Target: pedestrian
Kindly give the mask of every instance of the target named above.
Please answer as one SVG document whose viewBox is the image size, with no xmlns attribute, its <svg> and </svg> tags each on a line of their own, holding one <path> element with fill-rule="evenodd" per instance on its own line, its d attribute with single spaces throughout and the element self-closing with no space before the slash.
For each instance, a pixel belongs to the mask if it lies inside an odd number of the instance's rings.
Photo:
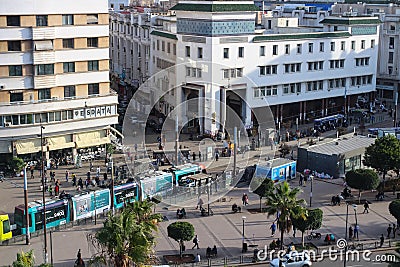
<svg viewBox="0 0 400 267">
<path fill-rule="evenodd" d="M 55 196 L 58 196 L 59 192 L 59 186 L 60 185 L 56 184 L 55 189 Z"/>
<path fill-rule="evenodd" d="M 50 183 L 48 190 L 50 196 L 53 196 L 53 191 L 52 186 Z"/>
<path fill-rule="evenodd" d="M 199 254 L 197 253 L 195 260 L 196 263 L 199 263 L 201 260 L 201 258 Z"/>
<path fill-rule="evenodd" d="M 83 181 L 81 177 L 80 177 L 78 181 L 78 187 L 81 189 L 83 189 Z"/>
<path fill-rule="evenodd" d="M 358 241 L 359 238 L 359 227 L 357 223 L 354 228 L 354 238 L 357 238 Z"/>
<path fill-rule="evenodd" d="M 198 203 L 196 209 L 200 208 L 200 210 L 202 210 L 202 206 L 204 203 L 202 199 L 200 198 L 199 197 Z"/>
<path fill-rule="evenodd" d="M 196 159 L 196 155 L 194 151 L 193 150 L 192 157 L 193 161 L 197 160 Z"/>
<path fill-rule="evenodd" d="M 349 239 L 352 239 L 353 237 L 353 228 L 351 225 L 348 230 L 349 235 Z"/>
<path fill-rule="evenodd" d="M 90 165 L 89 168 L 91 172 L 93 169 L 93 164 L 91 160 L 90 162 Z"/>
<path fill-rule="evenodd" d="M 366 211 L 366 213 L 369 213 L 369 205 L 367 199 L 364 204 L 364 208 L 363 215 Z"/>
<path fill-rule="evenodd" d="M 68 183 L 69 177 L 69 172 L 70 171 L 66 170 L 65 175 L 66 182 Z"/>
<path fill-rule="evenodd" d="M 32 164 L 30 171 L 31 173 L 31 179 L 34 179 L 34 169 Z"/>
<path fill-rule="evenodd" d="M 385 235 L 381 234 L 380 241 L 380 247 L 382 247 L 384 242 L 384 236 Z"/>
<path fill-rule="evenodd" d="M 276 230 L 276 226 L 275 222 L 272 222 L 271 226 L 270 227 L 271 232 L 271 236 L 274 236 Z"/>
<path fill-rule="evenodd" d="M 199 240 L 197 235 L 196 234 L 193 240 L 194 245 L 193 245 L 192 249 L 194 249 L 196 246 L 198 250 L 199 248 Z"/>
<path fill-rule="evenodd" d="M 391 225 L 390 223 L 387 229 L 387 238 L 390 238 L 391 233 L 393 229 Z"/>
<path fill-rule="evenodd" d="M 74 186 L 76 186 L 76 182 L 77 182 L 75 173 L 72 173 L 71 177 L 72 175 L 72 186 L 76 187 Z"/>
<path fill-rule="evenodd" d="M 87 172 L 87 179 L 89 179 L 90 181 L 91 173 L 89 172 Z"/>
<path fill-rule="evenodd" d="M 98 166 L 96 170 L 96 175 L 100 176 L 100 172 L 101 172 L 100 166 Z"/>
<path fill-rule="evenodd" d="M 393 237 L 394 238 L 395 238 L 397 227 L 396 229 L 396 224 L 393 223 L 392 226 L 393 224 L 393 231 L 392 229 Z"/>
<path fill-rule="evenodd" d="M 243 193 L 242 199 L 242 203 L 245 207 L 246 203 L 246 199 L 247 195 L 246 193 Z"/>
<path fill-rule="evenodd" d="M 303 184 L 303 178 L 304 178 L 302 174 L 300 174 L 299 186 L 302 186 Z"/>
<path fill-rule="evenodd" d="M 201 156 L 201 151 L 198 152 L 199 161 L 202 161 L 201 157 L 202 155 Z"/>
</svg>

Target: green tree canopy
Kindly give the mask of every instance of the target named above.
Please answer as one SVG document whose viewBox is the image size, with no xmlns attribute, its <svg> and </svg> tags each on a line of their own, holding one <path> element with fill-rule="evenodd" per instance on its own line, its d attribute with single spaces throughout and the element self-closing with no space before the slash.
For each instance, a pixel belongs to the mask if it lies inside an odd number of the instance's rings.
<svg viewBox="0 0 400 267">
<path fill-rule="evenodd" d="M 35 262 L 35 257 L 33 251 L 34 250 L 31 250 L 25 253 L 22 251 L 19 253 L 17 253 L 17 260 L 13 262 L 13 267 L 33 267 Z"/>
<path fill-rule="evenodd" d="M 301 217 L 291 217 L 291 220 L 294 227 L 299 230 L 302 234 L 302 243 L 304 247 L 304 232 L 307 230 L 314 230 L 318 229 L 322 226 L 323 212 L 322 210 L 317 208 L 318 209 L 307 209 L 307 213 L 306 213 L 305 217 L 299 216 Z"/>
<path fill-rule="evenodd" d="M 387 171 L 395 169 L 396 170 L 400 169 L 400 142 L 395 136 L 391 135 L 386 135 L 375 140 L 375 143 L 366 148 L 363 164 L 367 166 L 371 167 L 381 172 L 385 175 Z"/>
<path fill-rule="evenodd" d="M 155 243 L 155 239 L 154 232 L 158 230 L 158 222 L 162 220 L 161 215 L 152 213 L 152 203 L 147 201 L 130 203 L 120 214 L 113 215 L 110 213 L 102 228 L 94 235 L 88 235 L 88 239 L 92 241 L 93 246 L 97 249 L 98 253 L 93 256 L 93 261 L 108 263 L 113 266 L 120 267 L 125 267 L 134 265 L 147 263 L 152 252 L 153 247 Z"/>
<path fill-rule="evenodd" d="M 23 160 L 21 158 L 17 157 L 12 157 L 14 158 L 10 159 L 9 166 L 10 164 L 11 169 L 13 169 L 15 173 L 20 173 L 24 168 L 25 164 Z"/>
<path fill-rule="evenodd" d="M 353 170 L 346 173 L 346 184 L 352 188 L 360 190 L 359 191 L 359 201 L 360 203 L 361 196 L 361 192 L 365 190 L 372 190 L 377 188 L 379 184 L 379 178 L 377 174 L 374 170 L 368 169 L 355 169 L 357 170 Z"/>
<path fill-rule="evenodd" d="M 307 211 L 304 207 L 306 203 L 304 199 L 298 199 L 298 194 L 302 191 L 298 188 L 291 189 L 288 183 L 286 181 L 276 186 L 275 185 L 275 190 L 270 193 L 267 197 L 266 203 L 268 216 L 275 215 L 279 213 L 278 223 L 281 234 L 281 241 L 283 240 L 284 231 L 290 231 L 291 225 L 290 218 L 300 218 L 298 217 L 306 218 L 307 214 Z M 283 248 L 283 242 L 281 242 L 281 248 Z"/>
<path fill-rule="evenodd" d="M 268 196 L 272 192 L 274 188 L 274 184 L 272 180 L 268 178 L 267 178 L 255 177 L 257 178 L 253 178 L 250 185 L 251 190 L 253 190 L 253 193 L 257 194 L 259 196 L 260 200 L 260 213 L 262 210 L 262 198 L 264 198 Z"/>
<path fill-rule="evenodd" d="M 174 222 L 167 227 L 168 237 L 172 238 L 173 239 L 177 242 L 179 243 L 180 251 L 180 257 L 182 257 L 182 254 L 184 241 L 191 241 L 194 236 L 194 228 L 192 224 L 188 222 Z"/>
<path fill-rule="evenodd" d="M 400 200 L 396 199 L 397 200 L 393 200 L 389 205 L 389 211 L 391 215 L 395 217 L 397 221 L 400 221 Z"/>
</svg>

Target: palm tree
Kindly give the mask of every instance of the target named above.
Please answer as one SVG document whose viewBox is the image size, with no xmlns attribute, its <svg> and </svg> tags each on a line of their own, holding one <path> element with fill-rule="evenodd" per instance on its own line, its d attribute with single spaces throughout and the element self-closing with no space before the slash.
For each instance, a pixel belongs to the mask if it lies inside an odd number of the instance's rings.
<svg viewBox="0 0 400 267">
<path fill-rule="evenodd" d="M 283 250 L 283 237 L 285 231 L 290 231 L 291 225 L 290 217 L 297 218 L 302 217 L 306 219 L 307 211 L 304 207 L 306 203 L 304 199 L 298 199 L 297 196 L 302 191 L 298 188 L 291 189 L 288 183 L 285 181 L 274 188 L 276 189 L 267 196 L 266 206 L 268 207 L 266 209 L 268 217 L 272 215 L 279 214 L 279 216 L 277 219 L 277 224 L 281 233 L 281 242 L 280 249 Z"/>
<path fill-rule="evenodd" d="M 125 267 L 145 263 L 149 261 L 149 257 L 153 252 L 153 248 L 155 244 L 155 239 L 154 232 L 158 230 L 158 222 L 162 220 L 161 215 L 152 213 L 152 203 L 147 201 L 130 203 L 120 214 L 115 215 L 109 214 L 108 218 L 104 223 L 104 227 L 93 235 L 88 235 L 88 238 L 98 252 L 93 258 L 92 262 L 103 263 L 109 263 L 113 266 L 120 267 Z"/>
</svg>

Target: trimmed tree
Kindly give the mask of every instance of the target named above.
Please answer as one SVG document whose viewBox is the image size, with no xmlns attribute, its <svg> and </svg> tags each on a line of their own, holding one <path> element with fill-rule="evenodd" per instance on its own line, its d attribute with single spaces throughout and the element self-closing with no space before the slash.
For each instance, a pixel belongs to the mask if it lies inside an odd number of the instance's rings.
<svg viewBox="0 0 400 267">
<path fill-rule="evenodd" d="M 397 200 L 393 200 L 389 205 L 389 210 L 390 214 L 396 218 L 397 222 L 400 222 L 400 200 L 396 199 Z"/>
<path fill-rule="evenodd" d="M 274 190 L 268 195 L 266 203 L 267 208 L 267 215 L 268 217 L 279 213 L 278 222 L 279 229 L 281 233 L 281 245 L 280 249 L 283 249 L 283 243 L 284 231 L 289 232 L 291 228 L 291 222 L 290 218 L 297 218 L 301 217 L 306 218 L 307 213 L 307 209 L 304 207 L 306 203 L 304 199 L 298 199 L 297 196 L 302 191 L 298 188 L 291 189 L 288 183 L 286 181 L 276 186 Z"/>
<path fill-rule="evenodd" d="M 385 181 L 385 177 L 386 173 L 390 170 L 396 170 L 400 169 L 400 141 L 395 136 L 391 135 L 386 135 L 375 140 L 375 143 L 366 148 L 363 162 L 365 166 L 371 167 L 375 169 L 383 174 L 383 181 Z"/>
<path fill-rule="evenodd" d="M 357 170 L 353 170 L 346 173 L 346 184 L 352 188 L 360 190 L 359 191 L 359 192 L 358 200 L 360 204 L 361 195 L 362 190 L 372 190 L 377 188 L 379 184 L 379 178 L 377 174 L 374 170 L 368 169 L 355 169 Z"/>
<path fill-rule="evenodd" d="M 252 180 L 250 187 L 251 188 L 253 189 L 253 193 L 257 194 L 259 196 L 260 200 L 260 212 L 262 212 L 262 198 L 264 198 L 268 196 L 272 192 L 274 188 L 274 184 L 272 180 L 268 178 L 259 178 L 257 177 Z"/>
<path fill-rule="evenodd" d="M 178 242 L 180 251 L 180 256 L 182 259 L 182 255 L 184 246 L 184 241 L 191 241 L 194 236 L 194 227 L 191 223 L 187 222 L 174 222 L 167 227 L 168 237 L 172 238 L 173 239 L 177 242 Z"/>
<path fill-rule="evenodd" d="M 304 232 L 307 230 L 314 230 L 318 229 L 322 226 L 323 212 L 322 210 L 317 208 L 318 209 L 309 209 L 307 210 L 307 214 L 304 219 L 304 217 L 299 217 L 297 218 L 291 217 L 291 219 L 293 226 L 294 227 L 300 231 L 301 231 L 302 235 L 302 245 L 304 248 Z"/>
<path fill-rule="evenodd" d="M 21 158 L 17 157 L 12 157 L 14 158 L 10 159 L 9 164 L 10 168 L 16 173 L 14 174 L 20 173 L 23 169 L 25 165 L 24 161 Z"/>
</svg>

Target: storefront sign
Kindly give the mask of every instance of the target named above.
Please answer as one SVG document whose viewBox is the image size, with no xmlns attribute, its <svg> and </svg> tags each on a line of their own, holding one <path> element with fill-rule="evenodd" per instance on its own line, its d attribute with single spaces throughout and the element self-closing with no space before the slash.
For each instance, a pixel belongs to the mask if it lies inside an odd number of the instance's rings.
<svg viewBox="0 0 400 267">
<path fill-rule="evenodd" d="M 113 115 L 116 115 L 116 107 L 115 105 L 113 106 L 103 106 L 88 108 L 84 109 L 74 110 L 74 119 L 90 118 L 95 117 L 101 117 Z"/>
</svg>

